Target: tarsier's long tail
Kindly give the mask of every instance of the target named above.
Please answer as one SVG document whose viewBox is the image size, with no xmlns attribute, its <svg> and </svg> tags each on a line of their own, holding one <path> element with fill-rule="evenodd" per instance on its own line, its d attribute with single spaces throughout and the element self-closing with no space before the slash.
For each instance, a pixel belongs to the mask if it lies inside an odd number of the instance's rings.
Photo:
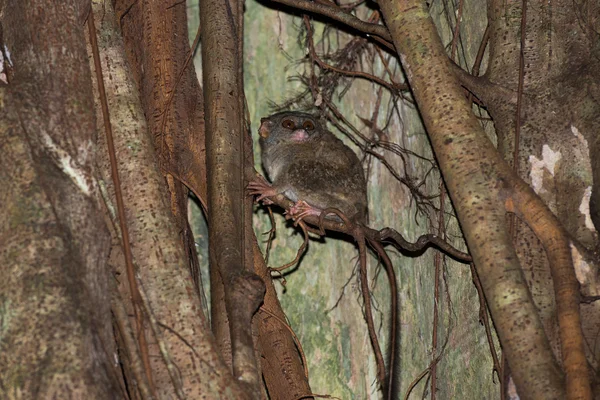
<svg viewBox="0 0 600 400">
<path fill-rule="evenodd" d="M 399 345 L 397 344 L 398 336 L 398 323 L 399 317 L 398 294 L 396 275 L 391 261 L 387 253 L 380 242 L 371 239 L 367 239 L 369 244 L 375 251 L 382 261 L 385 268 L 390 286 L 391 304 L 390 338 L 388 372 L 387 378 L 383 386 L 384 392 L 387 400 L 392 400 L 398 397 L 397 394 L 399 389 L 399 385 L 396 378 L 400 374 L 397 367 L 398 361 Z"/>
<path fill-rule="evenodd" d="M 363 295 L 365 312 L 370 339 L 374 350 L 377 364 L 377 375 L 387 400 L 391 400 L 395 398 L 394 393 L 396 393 L 398 388 L 394 378 L 398 373 L 395 369 L 397 355 L 398 317 L 398 294 L 396 278 L 392 263 L 384 248 L 378 241 L 365 237 L 364 228 L 358 223 L 354 230 L 354 236 L 359 248 L 361 290 Z M 391 299 L 391 307 L 392 313 L 390 327 L 390 346 L 388 368 L 388 373 L 385 372 L 385 365 L 380 345 L 375 330 L 373 319 L 370 295 L 368 286 L 367 269 L 367 257 L 366 240 L 384 264 L 390 285 Z"/>
</svg>

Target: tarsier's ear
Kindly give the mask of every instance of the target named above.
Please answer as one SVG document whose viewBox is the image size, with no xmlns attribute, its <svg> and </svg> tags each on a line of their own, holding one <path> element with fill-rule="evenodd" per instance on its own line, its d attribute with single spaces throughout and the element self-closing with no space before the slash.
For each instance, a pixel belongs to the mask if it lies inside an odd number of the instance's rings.
<svg viewBox="0 0 600 400">
<path fill-rule="evenodd" d="M 262 118 L 261 120 L 261 124 L 259 130 L 259 135 L 264 138 L 267 138 L 273 125 L 273 121 L 267 118 Z"/>
</svg>

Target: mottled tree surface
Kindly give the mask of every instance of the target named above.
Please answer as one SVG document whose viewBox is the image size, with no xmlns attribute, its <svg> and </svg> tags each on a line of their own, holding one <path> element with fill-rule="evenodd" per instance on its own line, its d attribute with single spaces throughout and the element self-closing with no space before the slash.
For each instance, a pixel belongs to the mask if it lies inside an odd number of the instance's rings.
<svg viewBox="0 0 600 400">
<path fill-rule="evenodd" d="M 118 383 L 110 374 L 111 354 L 115 350 L 110 319 L 107 261 L 109 236 L 101 217 L 96 180 L 94 113 L 90 72 L 86 59 L 84 14 L 86 9 L 81 2 L 67 1 L 51 6 L 47 1 L 9 1 L 0 3 L 4 55 L 11 58 L 2 66 L 6 79 L 0 88 L 0 181 L 2 188 L 0 198 L 0 384 L 0 399 L 38 398 L 81 398 L 112 399 L 120 394 Z"/>
</svg>

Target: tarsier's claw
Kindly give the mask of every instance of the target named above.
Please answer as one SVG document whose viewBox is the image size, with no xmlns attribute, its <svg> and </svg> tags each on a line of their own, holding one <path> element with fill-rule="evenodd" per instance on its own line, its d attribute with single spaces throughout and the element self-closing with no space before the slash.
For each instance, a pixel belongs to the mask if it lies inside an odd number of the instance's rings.
<svg viewBox="0 0 600 400">
<path fill-rule="evenodd" d="M 284 211 L 284 216 L 286 220 L 292 220 L 295 227 L 298 226 L 298 225 L 301 220 L 301 219 L 294 215 L 295 216 L 291 215 L 288 211 Z"/>
<path fill-rule="evenodd" d="M 274 204 L 268 197 L 268 195 L 262 195 L 256 199 L 256 202 L 261 202 L 261 200 L 264 205 L 270 205 Z"/>
</svg>

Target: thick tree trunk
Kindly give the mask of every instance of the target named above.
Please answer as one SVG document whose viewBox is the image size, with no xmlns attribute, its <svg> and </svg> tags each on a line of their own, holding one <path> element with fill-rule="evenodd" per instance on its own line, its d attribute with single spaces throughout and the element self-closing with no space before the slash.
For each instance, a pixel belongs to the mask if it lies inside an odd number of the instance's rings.
<svg viewBox="0 0 600 400">
<path fill-rule="evenodd" d="M 78 398 L 115 399 L 122 395 L 113 364 L 114 345 L 110 321 L 107 256 L 109 238 L 99 211 L 95 163 L 95 122 L 90 74 L 86 55 L 84 29 L 89 4 L 81 1 L 7 1 L 0 4 L 5 51 L 10 54 L 12 66 L 8 85 L 0 87 L 0 144 L 0 183 L 3 187 L 0 214 L 0 276 L 0 318 L 3 322 L 0 337 L 0 397 L 4 399 L 39 398 Z"/>
</svg>

